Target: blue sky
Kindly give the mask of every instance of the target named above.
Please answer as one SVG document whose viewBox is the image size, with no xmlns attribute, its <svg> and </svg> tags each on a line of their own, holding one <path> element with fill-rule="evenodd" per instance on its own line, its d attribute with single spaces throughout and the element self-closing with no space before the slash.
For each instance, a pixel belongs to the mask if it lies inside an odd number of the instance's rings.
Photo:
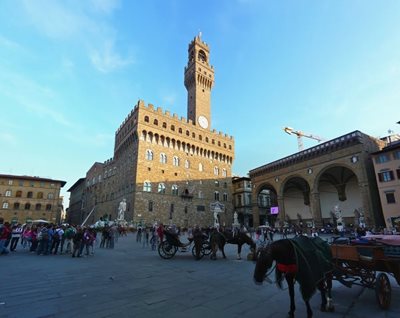
<svg viewBox="0 0 400 318">
<path fill-rule="evenodd" d="M 215 84 L 212 95 L 212 127 L 235 137 L 236 156 L 233 173 L 243 176 L 252 169 L 285 156 L 297 152 L 297 139 L 282 132 L 282 127 L 287 126 L 329 139 L 357 130 L 376 137 L 386 136 L 389 128 L 399 134 L 400 105 L 400 1 L 339 0 L 325 1 L 212 0 L 194 1 L 174 0 L 125 1 L 113 0 L 37 1 L 2 0 L 0 4 L 0 142 L 1 156 L 0 173 L 48 177 L 67 181 L 62 194 L 97 161 L 101 162 L 113 156 L 114 132 L 139 99 L 185 117 L 187 93 L 183 84 L 183 73 L 187 60 L 188 43 L 201 31 L 203 40 L 211 47 L 210 60 L 215 69 Z M 316 141 L 304 139 L 305 147 L 316 145 Z"/>
</svg>

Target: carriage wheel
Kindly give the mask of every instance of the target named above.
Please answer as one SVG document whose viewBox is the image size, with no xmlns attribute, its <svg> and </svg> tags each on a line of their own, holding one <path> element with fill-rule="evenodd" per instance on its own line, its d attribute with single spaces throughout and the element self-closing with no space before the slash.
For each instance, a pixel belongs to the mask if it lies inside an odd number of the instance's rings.
<svg viewBox="0 0 400 318">
<path fill-rule="evenodd" d="M 390 282 L 387 275 L 384 273 L 379 273 L 376 279 L 375 285 L 375 289 L 377 301 L 380 308 L 385 310 L 389 308 L 390 307 L 391 299 L 391 287 Z"/>
<path fill-rule="evenodd" d="M 203 245 L 200 251 L 200 256 L 199 254 L 200 259 L 203 258 L 204 254 L 205 256 L 205 251 Z M 195 259 L 196 257 L 196 249 L 194 245 L 192 249 L 192 254 Z"/>
<path fill-rule="evenodd" d="M 173 257 L 176 253 L 178 248 L 176 246 L 172 245 L 167 241 L 164 241 L 160 243 L 158 247 L 158 252 L 160 256 L 161 257 L 165 259 L 169 259 Z"/>
<path fill-rule="evenodd" d="M 202 246 L 202 248 L 204 251 L 204 255 L 208 256 L 209 255 L 210 255 L 212 251 L 210 243 L 206 242 L 204 242 Z"/>
</svg>

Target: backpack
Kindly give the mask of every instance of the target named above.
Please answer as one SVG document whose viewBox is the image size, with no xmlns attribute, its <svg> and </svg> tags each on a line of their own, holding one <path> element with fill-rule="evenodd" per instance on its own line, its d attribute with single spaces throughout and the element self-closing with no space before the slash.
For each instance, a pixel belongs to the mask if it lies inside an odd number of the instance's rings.
<svg viewBox="0 0 400 318">
<path fill-rule="evenodd" d="M 58 241 L 60 240 L 59 232 L 57 231 L 55 231 L 53 235 L 53 240 L 57 242 Z"/>
<path fill-rule="evenodd" d="M 72 239 L 75 235 L 74 231 L 70 228 L 66 231 L 66 238 L 68 239 Z"/>
<path fill-rule="evenodd" d="M 40 233 L 41 233 L 41 239 L 44 240 L 48 240 L 49 238 L 49 236 L 47 228 L 43 229 L 42 229 Z"/>
</svg>

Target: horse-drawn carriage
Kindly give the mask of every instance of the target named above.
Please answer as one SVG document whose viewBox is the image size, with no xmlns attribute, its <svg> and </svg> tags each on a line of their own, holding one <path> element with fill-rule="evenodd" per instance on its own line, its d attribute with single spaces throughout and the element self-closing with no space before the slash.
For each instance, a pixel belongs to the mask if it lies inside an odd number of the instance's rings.
<svg viewBox="0 0 400 318">
<path fill-rule="evenodd" d="M 396 238 L 398 245 L 386 245 L 382 242 L 367 245 L 361 243 L 355 244 L 349 240 L 344 242 L 334 241 L 331 245 L 317 237 L 312 239 L 300 236 L 292 239 L 285 239 L 276 241 L 267 246 L 258 250 L 257 255 L 257 262 L 253 276 L 256 283 L 262 283 L 274 270 L 276 275 L 276 281 L 279 287 L 282 287 L 282 282 L 284 278 L 288 284 L 290 299 L 290 306 L 289 317 L 294 317 L 295 308 L 294 293 L 294 284 L 296 280 L 300 284 L 301 293 L 307 308 L 307 317 L 312 317 L 313 313 L 310 306 L 309 301 L 317 288 L 321 293 L 321 311 L 334 311 L 331 295 L 332 278 L 349 287 L 354 284 L 363 286 L 368 288 L 375 289 L 378 304 L 383 309 L 388 309 L 391 299 L 391 287 L 388 275 L 392 275 L 400 286 L 400 236 Z"/>
<path fill-rule="evenodd" d="M 400 286 L 400 256 L 396 250 L 400 250 L 400 246 L 388 245 L 381 242 L 370 245 L 368 243 L 358 244 L 338 244 L 334 242 L 331 245 L 334 268 L 334 277 L 346 286 L 350 287 L 354 284 L 376 290 L 375 291 L 378 304 L 382 309 L 388 309 L 391 302 L 391 284 L 388 275 L 392 275 Z"/>
<path fill-rule="evenodd" d="M 159 244 L 158 248 L 158 252 L 161 258 L 170 259 L 175 256 L 178 251 L 186 252 L 187 250 L 191 250 L 193 257 L 197 258 L 196 257 L 196 250 L 194 244 L 194 238 L 189 238 L 187 243 L 182 243 L 179 238 L 178 234 L 172 233 L 168 231 L 164 231 L 165 239 Z M 208 238 L 204 234 L 202 244 L 200 251 L 199 257 L 201 258 L 205 255 L 209 255 L 211 252 L 211 247 Z"/>
</svg>

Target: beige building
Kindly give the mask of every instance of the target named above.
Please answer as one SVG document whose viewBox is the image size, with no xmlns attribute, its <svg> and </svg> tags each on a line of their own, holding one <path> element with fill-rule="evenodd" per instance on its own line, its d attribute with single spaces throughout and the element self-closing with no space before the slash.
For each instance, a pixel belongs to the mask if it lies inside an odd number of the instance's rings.
<svg viewBox="0 0 400 318">
<path fill-rule="evenodd" d="M 8 175 L 0 175 L 0 217 L 3 217 L 6 222 L 19 223 L 25 223 L 37 219 L 43 219 L 57 224 L 61 220 L 62 202 L 62 197 L 60 197 L 60 189 L 67 183 L 64 181 L 37 177 Z"/>
<path fill-rule="evenodd" d="M 232 224 L 233 216 L 231 172 L 234 156 L 234 141 L 233 137 L 211 128 L 211 92 L 214 81 L 214 70 L 210 63 L 210 51 L 208 46 L 198 35 L 188 46 L 188 59 L 184 74 L 184 82 L 188 93 L 187 104 L 187 117 L 180 117 L 153 105 L 146 105 L 141 99 L 129 113 L 115 133 L 114 153 L 112 158 L 102 163 L 95 162 L 86 175 L 86 187 L 83 197 L 83 214 L 88 215 L 92 212 L 88 222 L 93 223 L 101 217 L 115 220 L 120 202 L 125 199 L 126 203 L 125 219 L 135 223 L 152 224 L 156 221 L 185 227 L 197 224 L 204 226 L 212 225 L 214 212 L 218 213 L 221 224 Z"/>
<path fill-rule="evenodd" d="M 372 154 L 375 173 L 377 183 L 382 207 L 383 215 L 385 222 L 386 228 L 392 228 L 396 226 L 400 229 L 400 141 L 396 141 L 379 151 Z"/>
<path fill-rule="evenodd" d="M 282 226 L 284 222 L 308 226 L 320 226 L 330 224 L 334 226 L 339 216 L 343 219 L 345 226 L 356 226 L 362 223 L 367 226 L 380 226 L 383 222 L 371 156 L 372 153 L 382 149 L 384 142 L 358 131 L 354 131 L 321 144 L 251 170 L 249 174 L 253 187 L 253 215 L 255 225 L 268 223 L 275 224 L 277 220 Z"/>
<path fill-rule="evenodd" d="M 244 225 L 246 228 L 253 227 L 253 220 L 252 197 L 252 185 L 250 177 L 233 177 L 232 180 L 233 196 L 233 200 L 234 208 L 238 215 L 238 219 L 239 223 Z"/>
</svg>

